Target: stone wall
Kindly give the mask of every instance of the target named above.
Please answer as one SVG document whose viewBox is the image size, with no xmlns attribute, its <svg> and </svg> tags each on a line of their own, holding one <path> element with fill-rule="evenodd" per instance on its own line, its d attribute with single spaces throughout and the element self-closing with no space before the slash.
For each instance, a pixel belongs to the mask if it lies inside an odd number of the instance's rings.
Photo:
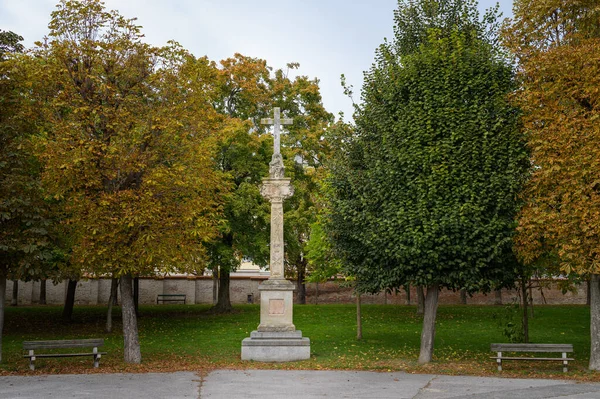
<svg viewBox="0 0 600 399">
<path fill-rule="evenodd" d="M 186 294 L 186 304 L 211 304 L 213 300 L 213 281 L 211 277 L 175 277 L 158 279 L 152 278 L 140 278 L 139 304 L 156 304 L 157 294 Z M 307 284 L 307 304 L 318 304 L 353 303 L 355 299 L 352 288 L 346 287 L 335 281 L 317 284 L 313 283 Z M 587 290 L 585 285 L 580 285 L 572 292 L 562 293 L 555 282 L 545 281 L 543 290 L 532 289 L 534 304 L 586 304 Z M 78 282 L 75 301 L 79 305 L 91 305 L 106 304 L 109 300 L 111 279 L 89 279 Z M 232 276 L 230 290 L 231 299 L 233 304 L 250 303 L 259 303 L 260 296 L 258 285 L 267 277 L 240 277 Z M 40 282 L 19 282 L 19 305 L 39 304 Z M 371 295 L 363 295 L 362 302 L 366 304 L 407 304 L 407 294 L 402 291 L 398 293 Z M 66 282 L 55 285 L 48 280 L 47 285 L 47 305 L 63 305 L 66 294 Z M 496 302 L 494 292 L 487 295 L 479 294 L 467 298 L 467 304 L 492 305 Z M 439 296 L 441 304 L 461 304 L 459 292 L 443 290 Z M 518 292 L 505 290 L 502 293 L 503 303 L 509 303 L 518 298 Z M 11 303 L 13 285 L 12 281 L 7 281 L 6 302 Z M 416 289 L 411 287 L 411 303 L 415 304 L 417 300 Z"/>
<path fill-rule="evenodd" d="M 534 288 L 530 291 L 533 298 L 534 304 L 586 304 L 587 296 L 587 289 L 585 285 L 576 286 L 574 291 L 563 294 L 556 282 L 545 280 L 543 284 L 543 289 Z M 339 283 L 330 280 L 330 282 L 318 284 L 318 296 L 316 284 L 307 284 L 307 303 L 349 303 L 354 301 L 355 297 L 351 288 L 340 288 Z M 361 299 L 364 304 L 407 304 L 407 293 L 403 290 L 398 293 L 371 295 L 363 295 Z M 481 305 L 495 305 L 495 292 L 487 294 L 476 294 L 471 297 L 467 296 L 467 303 Z M 460 293 L 449 290 L 441 290 L 439 300 L 441 304 L 461 304 Z M 515 290 L 502 290 L 502 300 L 505 304 L 519 300 L 519 293 Z M 416 287 L 411 287 L 411 304 L 417 304 Z"/>
</svg>

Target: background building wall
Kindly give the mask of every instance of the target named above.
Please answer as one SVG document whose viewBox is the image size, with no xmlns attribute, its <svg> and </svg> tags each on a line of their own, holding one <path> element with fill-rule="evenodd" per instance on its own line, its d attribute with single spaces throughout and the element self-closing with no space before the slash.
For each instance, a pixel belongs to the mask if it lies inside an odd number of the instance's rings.
<svg viewBox="0 0 600 399">
<path fill-rule="evenodd" d="M 186 304 L 213 304 L 213 279 L 209 276 L 191 277 L 139 278 L 139 304 L 156 304 L 157 294 L 186 294 Z M 325 283 L 306 283 L 307 304 L 353 303 L 355 298 L 352 288 L 338 281 L 329 281 Z M 584 284 L 576 286 L 574 290 L 563 294 L 557 281 L 542 280 L 543 289 L 535 288 L 531 290 L 535 304 L 585 304 L 587 299 L 587 286 Z M 110 294 L 111 279 L 89 279 L 78 281 L 75 299 L 76 305 L 102 305 L 107 304 Z M 260 297 L 259 285 L 267 276 L 232 276 L 230 287 L 231 302 L 235 304 L 259 303 Z M 40 282 L 25 282 L 19 281 L 18 305 L 39 304 Z M 407 304 L 407 293 L 403 290 L 397 293 L 362 295 L 362 302 L 366 304 Z M 55 284 L 48 280 L 47 285 L 47 305 L 63 305 L 66 294 L 66 282 Z M 476 294 L 472 297 L 467 297 L 467 304 L 492 305 L 496 302 L 494 292 L 486 294 Z M 439 296 L 441 304 L 460 304 L 460 293 L 443 289 Z M 502 290 L 503 303 L 507 304 L 518 300 L 518 292 L 514 290 Z M 11 302 L 13 286 L 12 281 L 7 281 L 6 303 Z M 411 287 L 411 303 L 415 304 L 417 300 L 416 287 Z"/>
</svg>

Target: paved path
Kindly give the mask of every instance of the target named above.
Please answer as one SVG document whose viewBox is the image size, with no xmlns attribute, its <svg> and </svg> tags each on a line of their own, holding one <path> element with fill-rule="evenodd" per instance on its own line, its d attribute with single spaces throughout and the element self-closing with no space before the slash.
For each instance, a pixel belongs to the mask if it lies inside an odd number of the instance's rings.
<svg viewBox="0 0 600 399">
<path fill-rule="evenodd" d="M 479 399 L 530 399 L 553 398 L 600 399 L 600 384 L 587 384 L 556 380 L 518 379 L 426 375 L 399 373 L 383 373 L 340 371 L 280 371 L 258 370 L 218 370 L 207 375 L 202 382 L 196 374 L 189 372 L 134 374 L 103 374 L 0 377 L 0 399 L 19 398 L 148 398 L 157 399 L 186 398 L 219 399 L 256 398 L 266 399 L 357 398 L 394 398 L 433 399 L 444 398 Z"/>
</svg>

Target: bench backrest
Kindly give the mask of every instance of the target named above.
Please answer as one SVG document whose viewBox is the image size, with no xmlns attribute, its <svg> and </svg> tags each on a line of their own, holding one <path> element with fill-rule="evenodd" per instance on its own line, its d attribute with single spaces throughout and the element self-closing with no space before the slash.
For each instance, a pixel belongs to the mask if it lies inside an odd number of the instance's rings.
<svg viewBox="0 0 600 399">
<path fill-rule="evenodd" d="M 573 344 L 532 344 L 504 343 L 502 344 L 491 344 L 491 351 L 498 352 L 565 352 L 573 352 Z"/>
<path fill-rule="evenodd" d="M 80 339 L 76 340 L 59 340 L 37 341 L 23 341 L 23 350 L 44 349 L 57 349 L 64 348 L 87 347 L 99 347 L 104 345 L 104 339 Z"/>
</svg>

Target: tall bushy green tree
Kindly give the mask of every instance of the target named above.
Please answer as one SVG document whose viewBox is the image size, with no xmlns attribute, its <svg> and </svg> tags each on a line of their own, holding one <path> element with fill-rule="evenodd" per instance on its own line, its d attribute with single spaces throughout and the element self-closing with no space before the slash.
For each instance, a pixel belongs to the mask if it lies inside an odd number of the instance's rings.
<svg viewBox="0 0 600 399">
<path fill-rule="evenodd" d="M 517 204 L 515 200 L 528 169 L 528 158 L 517 124 L 518 111 L 507 103 L 507 94 L 514 90 L 513 70 L 496 44 L 496 10 L 491 10 L 481 20 L 474 0 L 401 1 L 395 15 L 394 39 L 378 47 L 375 64 L 366 74 L 362 92 L 363 103 L 355 116 L 356 132 L 347 142 L 342 160 L 333 167 L 332 235 L 350 273 L 357 277 L 360 291 L 378 292 L 384 289 L 398 289 L 408 283 L 427 288 L 419 363 L 432 361 L 438 293 L 443 288 L 485 292 L 511 276 L 513 270 L 511 245 Z"/>
</svg>

